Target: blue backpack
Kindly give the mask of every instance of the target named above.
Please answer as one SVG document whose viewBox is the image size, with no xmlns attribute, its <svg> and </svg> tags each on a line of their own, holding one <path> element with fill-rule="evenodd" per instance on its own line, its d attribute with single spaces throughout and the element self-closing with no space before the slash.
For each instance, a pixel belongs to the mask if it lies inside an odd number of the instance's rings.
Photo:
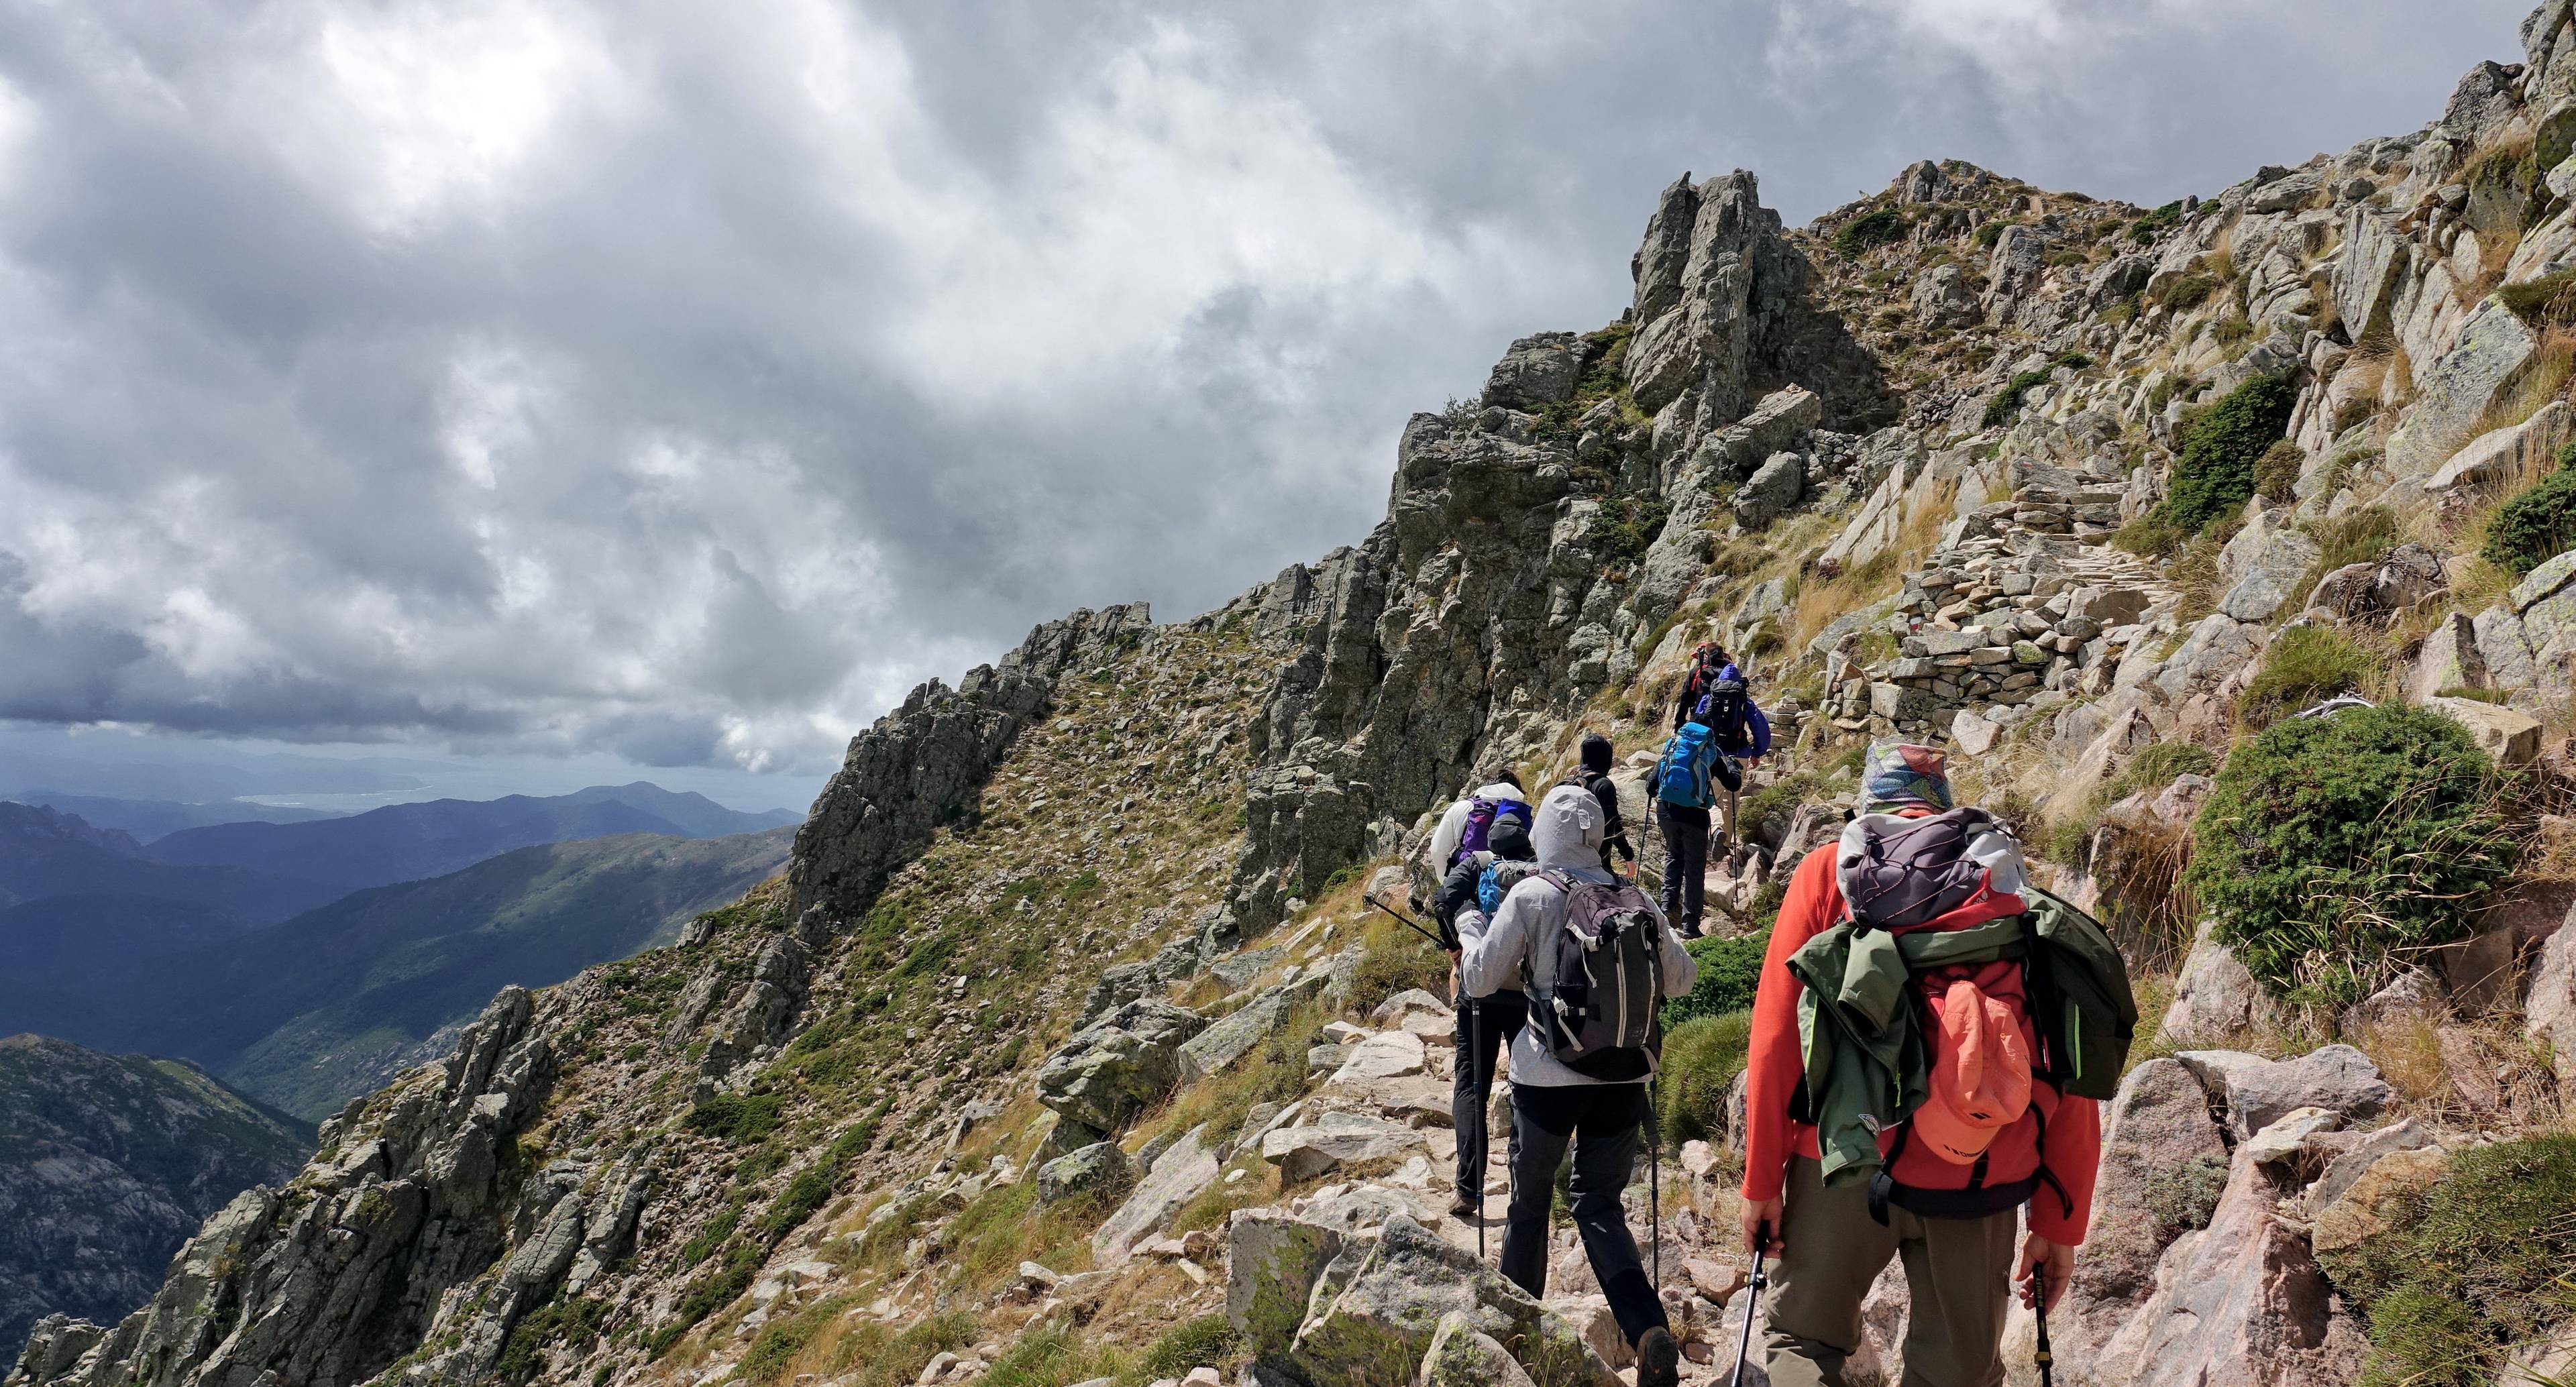
<svg viewBox="0 0 2576 1387">
<path fill-rule="evenodd" d="M 1511 859 L 1498 859 L 1485 866 L 1480 875 L 1477 888 L 1478 907 L 1489 919 L 1496 914 L 1503 899 L 1519 881 L 1539 871 L 1535 862 Z"/>
<path fill-rule="evenodd" d="M 1687 722 L 1670 736 L 1656 767 L 1654 784 L 1658 799 L 1681 807 L 1708 808 L 1714 803 L 1709 766 L 1714 753 L 1709 728 L 1697 722 Z"/>
</svg>

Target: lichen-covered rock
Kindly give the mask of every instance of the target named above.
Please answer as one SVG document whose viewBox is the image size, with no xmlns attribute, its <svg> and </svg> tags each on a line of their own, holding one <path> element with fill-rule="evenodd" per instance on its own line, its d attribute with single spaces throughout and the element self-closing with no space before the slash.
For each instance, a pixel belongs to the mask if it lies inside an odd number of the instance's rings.
<svg viewBox="0 0 2576 1387">
<path fill-rule="evenodd" d="M 2279 1009 L 2245 965 L 2214 937 L 2215 920 L 2201 922 L 2194 942 L 2177 977 L 2173 997 L 2161 1021 L 2158 1035 L 2170 1044 L 2219 1044 L 2276 1021 Z"/>
<path fill-rule="evenodd" d="M 1537 1381 L 1607 1387 L 1618 1378 L 1583 1341 L 1575 1326 L 1537 1303 L 1466 1250 L 1454 1247 L 1400 1214 L 1390 1218 L 1364 1261 L 1326 1301 L 1319 1286 L 1318 1303 L 1298 1332 L 1289 1354 L 1296 1371 L 1319 1387 L 1373 1387 L 1412 1379 L 1447 1318 L 1458 1315 L 1468 1327 L 1514 1349 L 1519 1364 Z"/>
<path fill-rule="evenodd" d="M 1132 1250 L 1217 1180 L 1221 1168 L 1200 1127 L 1191 1130 L 1154 1158 L 1151 1166 L 1126 1199 L 1094 1232 L 1091 1243 L 1095 1264 L 1106 1268 L 1124 1264 Z"/>
<path fill-rule="evenodd" d="M 2071 1383 L 2125 1383 L 2138 1367 L 2133 1354 L 2113 1356 L 2108 1349 L 2117 1334 L 2154 1296 L 2158 1263 L 2178 1228 L 2169 1223 L 2172 1211 L 2160 1205 L 2159 1190 L 2197 1162 L 2226 1162 L 2227 1148 L 2211 1116 L 2207 1091 L 2187 1067 L 2169 1057 L 2148 1060 L 2127 1075 L 2106 1114 L 2102 1162 L 2085 1243 L 2061 1309 L 2052 1316 L 2052 1331 Z"/>
<path fill-rule="evenodd" d="M 1041 1205 L 1052 1205 L 1083 1196 L 1119 1196 L 1133 1187 L 1138 1175 L 1133 1159 L 1115 1142 L 1101 1140 L 1040 1165 L 1037 1174 L 1037 1196 Z"/>
<path fill-rule="evenodd" d="M 1153 997 L 1131 1002 L 1070 1039 L 1040 1070 L 1036 1082 L 1039 1101 L 1066 1121 L 1103 1135 L 1118 1132 L 1181 1080 L 1180 1045 L 1202 1032 L 1208 1022 L 1197 1013 Z"/>
<path fill-rule="evenodd" d="M 1478 1330 L 1464 1313 L 1452 1312 L 1442 1318 L 1421 1363 L 1416 1381 L 1419 1387 L 1535 1387 L 1529 1374 L 1490 1336 Z"/>
<path fill-rule="evenodd" d="M 1575 333 L 1551 332 L 1515 340 L 1493 368 L 1482 394 L 1482 404 L 1524 411 L 1572 398 L 1583 370 L 1582 342 Z"/>
<path fill-rule="evenodd" d="M 2393 1103 L 2396 1095 L 2366 1054 L 2348 1044 L 2330 1044 L 2295 1059 L 2234 1065 L 2217 1072 L 2229 1125 L 2239 1139 L 2248 1139 L 2297 1109 L 2315 1106 L 2347 1119 L 2371 1117 Z"/>
<path fill-rule="evenodd" d="M 1273 1208 L 1234 1211 L 1228 1227 L 1227 1317 L 1257 1359 L 1284 1359 L 1306 1315 L 1312 1286 L 1343 1247 L 1341 1231 Z"/>
</svg>

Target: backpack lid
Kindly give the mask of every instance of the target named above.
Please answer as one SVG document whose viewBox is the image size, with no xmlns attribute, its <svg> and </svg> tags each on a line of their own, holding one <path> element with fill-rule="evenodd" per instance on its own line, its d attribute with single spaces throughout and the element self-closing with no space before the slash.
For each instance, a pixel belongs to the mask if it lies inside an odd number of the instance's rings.
<svg viewBox="0 0 2576 1387">
<path fill-rule="evenodd" d="M 1939 1023 L 1929 1075 L 1929 1094 L 1912 1119 L 1921 1146 L 1953 1164 L 1971 1164 L 1984 1154 L 1999 1132 L 2019 1121 L 2030 1105 L 2033 1066 L 2027 1039 L 2011 1005 L 1982 991 L 1971 979 L 1959 978 L 1936 1001 Z"/>
</svg>

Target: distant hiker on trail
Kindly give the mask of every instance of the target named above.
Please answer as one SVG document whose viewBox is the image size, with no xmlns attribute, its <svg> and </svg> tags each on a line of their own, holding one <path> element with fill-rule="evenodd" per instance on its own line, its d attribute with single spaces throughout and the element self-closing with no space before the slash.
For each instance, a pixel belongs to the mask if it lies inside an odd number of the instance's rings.
<svg viewBox="0 0 2576 1387">
<path fill-rule="evenodd" d="M 1508 1071 L 1512 1086 L 1511 1196 L 1499 1269 L 1534 1297 L 1544 1295 L 1555 1172 L 1572 1146 L 1571 1210 L 1592 1267 L 1622 1334 L 1638 1351 L 1637 1387 L 1669 1387 L 1677 1381 L 1679 1349 L 1625 1220 L 1621 1194 L 1630 1181 L 1644 1124 L 1654 1120 L 1647 1092 L 1659 1056 L 1661 999 L 1688 994 L 1696 981 L 1697 965 L 1649 900 L 1598 865 L 1605 824 L 1596 798 L 1576 785 L 1550 789 L 1538 809 L 1532 836 L 1541 872 L 1514 887 L 1488 922 L 1469 912 L 1460 915 L 1464 993 L 1488 999 L 1516 986 L 1528 992 L 1530 1019 L 1512 1036 Z"/>
<path fill-rule="evenodd" d="M 2089 1215 L 2101 1141 L 2096 1094 L 2117 1080 L 2129 1039 L 2109 1015 L 2129 1000 L 2123 965 L 2098 926 L 2027 882 L 2010 832 L 1977 809 L 1955 809 L 1940 751 L 1882 742 L 1869 749 L 1861 797 L 1864 814 L 1797 865 L 1771 937 L 1755 1000 L 1747 1069 L 1742 1228 L 1747 1243 L 1778 1255 L 1765 1313 L 1764 1367 L 1778 1387 L 1842 1387 L 1846 1357 L 1860 1344 L 1862 1299 L 1890 1257 L 1902 1253 L 1913 1304 L 1904 1349 L 1908 1382 L 1999 1385 L 2005 1378 L 1999 1346 L 2012 1282 L 2053 1302 L 2066 1286 Z M 1892 1019 L 1872 1023 L 1869 1006 L 1818 1003 L 1819 993 L 1889 997 Z M 2027 1203 L 2029 1232 L 2015 1257 L 2016 1212 Z"/>
<path fill-rule="evenodd" d="M 1453 1127 L 1457 1137 L 1451 1216 L 1463 1219 L 1481 1215 L 1487 1161 L 1488 1101 L 1501 1044 L 1525 1023 L 1527 1000 L 1516 979 L 1491 995 L 1479 998 L 1468 995 L 1453 966 L 1452 990 L 1455 1009 Z M 1445 939 L 1459 941 L 1463 929 L 1481 933 L 1501 902 L 1520 881 L 1537 870 L 1529 834 L 1517 820 L 1505 818 L 1493 825 L 1487 851 L 1462 860 L 1445 878 L 1433 910 Z M 1459 953 L 1453 942 L 1452 961 L 1458 963 Z"/>
<path fill-rule="evenodd" d="M 1597 733 L 1586 733 L 1580 742 L 1580 766 L 1564 783 L 1578 786 L 1592 794 L 1600 806 L 1604 817 L 1604 831 L 1600 865 L 1614 873 L 1613 852 L 1633 867 L 1637 860 L 1637 854 L 1626 833 L 1617 788 L 1611 777 L 1614 749 L 1610 741 Z"/>
<path fill-rule="evenodd" d="M 1727 840 L 1734 835 L 1736 806 L 1745 768 L 1770 751 L 1770 730 L 1767 720 L 1748 695 L 1747 683 L 1735 664 L 1713 644 L 1696 651 L 1673 733 L 1653 774 L 1656 826 L 1665 844 L 1662 902 L 1666 915 L 1676 917 L 1685 938 L 1702 934 L 1704 883 L 1714 808 Z"/>
<path fill-rule="evenodd" d="M 1443 876 L 1466 855 L 1487 848 L 1487 836 L 1496 817 L 1516 818 L 1526 830 L 1533 816 L 1517 774 L 1506 765 L 1496 763 L 1479 773 L 1484 785 L 1449 805 L 1434 830 L 1428 849 L 1433 872 Z"/>
</svg>

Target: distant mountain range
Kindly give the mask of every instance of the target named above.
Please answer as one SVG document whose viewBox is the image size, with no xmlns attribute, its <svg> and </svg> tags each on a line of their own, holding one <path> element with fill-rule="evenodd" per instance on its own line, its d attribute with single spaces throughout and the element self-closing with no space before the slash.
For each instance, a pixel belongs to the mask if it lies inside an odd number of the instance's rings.
<svg viewBox="0 0 2576 1387">
<path fill-rule="evenodd" d="M 704 838 L 757 832 L 798 822 L 802 816 L 786 810 L 748 813 L 727 809 L 702 796 L 638 782 L 621 787 L 596 787 L 557 797 L 510 796 L 490 801 L 442 800 L 393 805 L 345 817 L 294 823 L 229 823 L 174 832 L 143 850 L 154 861 L 173 866 L 232 869 L 314 883 L 335 897 L 370 887 L 439 876 L 520 847 L 623 834 L 657 834 L 682 838 Z"/>
<path fill-rule="evenodd" d="M 733 812 L 701 796 L 641 783 L 556 797 L 432 801 L 301 823 L 235 823 L 178 831 L 150 844 L 58 811 L 0 802 L 0 1035 L 27 1030 L 102 1049 L 183 1056 L 284 1108 L 315 1117 L 419 1058 L 442 1027 L 472 1015 L 504 984 L 545 985 L 671 934 L 695 912 L 731 901 L 785 862 L 796 814 Z"/>
<path fill-rule="evenodd" d="M 312 1128 L 235 1093 L 190 1064 L 138 1055 L 105 1056 L 58 1039 L 20 1035 L 0 1040 L 0 1356 L 14 1355 L 33 1319 L 54 1311 L 111 1321 L 152 1294 L 177 1248 L 239 1191 L 258 1183 L 283 1183 L 311 1153 Z"/>
<path fill-rule="evenodd" d="M 36 787 L 0 794 L 0 798 L 78 816 L 95 828 L 120 830 L 145 843 L 184 829 L 239 822 L 298 823 L 341 816 L 334 811 L 258 804 L 243 800 L 219 800 L 202 803 L 80 795 Z"/>
</svg>

